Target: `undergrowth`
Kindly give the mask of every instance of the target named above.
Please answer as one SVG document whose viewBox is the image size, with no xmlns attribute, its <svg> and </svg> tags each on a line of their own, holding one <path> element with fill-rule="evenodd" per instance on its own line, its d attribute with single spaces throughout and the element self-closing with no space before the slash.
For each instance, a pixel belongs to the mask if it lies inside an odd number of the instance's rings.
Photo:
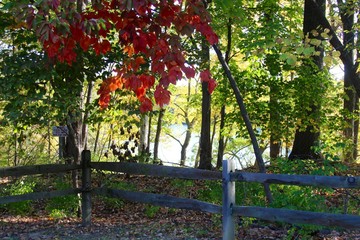
<svg viewBox="0 0 360 240">
<path fill-rule="evenodd" d="M 236 205 L 243 206 L 257 206 L 318 212 L 339 213 L 344 213 L 344 196 L 342 192 L 329 188 L 319 188 L 303 186 L 282 185 L 274 184 L 270 185 L 274 200 L 271 204 L 267 204 L 263 186 L 258 183 L 236 182 Z M 130 191 L 138 191 L 155 193 L 168 194 L 168 190 L 180 197 L 185 198 L 194 198 L 201 201 L 222 205 L 222 181 L 199 181 L 175 179 L 155 181 L 161 187 L 141 182 L 141 187 L 128 179 L 120 177 L 114 178 L 105 176 L 101 185 L 109 188 Z M 337 160 L 324 159 L 323 161 L 301 160 L 290 160 L 279 158 L 272 161 L 268 169 L 269 173 L 323 175 L 329 176 L 338 175 L 346 175 L 348 168 Z M 28 177 L 24 177 L 5 187 L 0 189 L 0 196 L 15 195 L 34 192 L 34 190 L 45 188 L 44 184 L 51 184 L 51 187 L 56 190 L 61 190 L 70 188 L 70 179 L 59 178 L 51 182 L 40 182 Z M 71 195 L 67 196 L 54 198 L 47 201 L 45 209 L 52 218 L 61 218 L 69 216 L 73 216 L 79 206 L 79 200 L 77 196 Z M 310 238 L 313 233 L 322 229 L 322 227 L 310 225 L 293 225 L 278 223 L 282 227 L 288 228 L 288 239 L 305 239 Z M 26 214 L 30 213 L 33 207 L 31 202 L 25 201 L 18 203 L 11 203 L 0 206 L 3 209 L 15 214 Z M 347 192 L 346 213 L 359 214 L 360 200 L 351 196 L 351 191 Z M 99 197 L 106 206 L 110 209 L 122 209 L 127 202 L 117 198 Z M 151 205 L 145 205 L 144 210 L 145 215 L 150 218 L 154 218 L 160 211 L 160 207 Z M 253 218 L 242 218 L 240 223 L 244 226 L 250 226 L 255 222 L 260 221 Z M 142 181 L 146 181 L 146 176 Z M 166 186 L 162 184 L 166 182 Z"/>
</svg>

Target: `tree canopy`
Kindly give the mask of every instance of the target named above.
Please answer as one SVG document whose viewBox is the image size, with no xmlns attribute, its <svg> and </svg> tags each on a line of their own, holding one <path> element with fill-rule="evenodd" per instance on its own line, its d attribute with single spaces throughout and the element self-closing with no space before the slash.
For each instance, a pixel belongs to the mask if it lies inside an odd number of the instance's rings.
<svg viewBox="0 0 360 240">
<path fill-rule="evenodd" d="M 155 84 L 154 96 L 156 104 L 163 106 L 168 104 L 170 99 L 169 84 L 174 84 L 184 76 L 191 78 L 195 76 L 195 69 L 186 60 L 186 54 L 181 44 L 181 36 L 191 37 L 195 30 L 204 35 L 210 44 L 214 44 L 218 41 L 217 36 L 209 25 L 210 16 L 205 9 L 203 2 L 198 0 L 188 1 L 94 1 L 90 4 L 80 1 L 49 1 L 45 0 L 29 4 L 18 5 L 18 21 L 25 21 L 28 28 L 34 30 L 48 56 L 52 61 L 65 62 L 70 65 L 80 60 L 78 56 L 78 51 L 94 51 L 96 55 L 105 54 L 112 51 L 112 46 L 118 45 L 123 54 L 123 58 L 116 65 L 111 76 L 105 79 L 98 93 L 100 94 L 99 105 L 104 108 L 108 106 L 110 99 L 110 93 L 123 88 L 132 90 L 141 102 L 140 111 L 145 112 L 151 110 L 153 104 L 146 92 Z M 204 69 L 200 74 L 202 81 L 209 82 L 209 91 L 212 92 L 216 85 L 208 70 Z"/>
</svg>

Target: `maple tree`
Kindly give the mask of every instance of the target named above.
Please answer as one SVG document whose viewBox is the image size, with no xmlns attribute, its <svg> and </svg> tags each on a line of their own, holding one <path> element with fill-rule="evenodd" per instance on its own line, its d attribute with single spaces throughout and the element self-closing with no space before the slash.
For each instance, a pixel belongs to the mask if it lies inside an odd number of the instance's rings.
<svg viewBox="0 0 360 240">
<path fill-rule="evenodd" d="M 111 97 L 111 93 L 119 89 L 128 89 L 133 91 L 141 103 L 140 112 L 152 111 L 153 103 L 149 96 L 149 90 L 155 86 L 154 96 L 156 104 L 162 107 L 169 103 L 171 94 L 168 88 L 169 84 L 174 84 L 183 77 L 192 78 L 196 75 L 195 67 L 188 64 L 186 60 L 186 54 L 181 45 L 181 36 L 190 36 L 195 32 L 201 33 L 211 45 L 217 43 L 218 38 L 210 26 L 210 17 L 201 0 L 180 1 L 124 0 L 93 1 L 91 5 L 76 9 L 74 1 L 42 0 L 31 5 L 27 4 L 22 7 L 22 17 L 26 19 L 27 27 L 35 30 L 47 55 L 55 62 L 64 62 L 70 65 L 77 60 L 77 51 L 93 51 L 98 55 L 110 52 L 113 44 L 119 44 L 125 56 L 114 71 L 113 75 L 104 80 L 98 92 L 100 96 L 99 105 L 103 108 L 108 107 Z M 208 89 L 211 94 L 217 84 L 206 69 L 200 73 L 200 80 L 208 83 Z"/>
</svg>

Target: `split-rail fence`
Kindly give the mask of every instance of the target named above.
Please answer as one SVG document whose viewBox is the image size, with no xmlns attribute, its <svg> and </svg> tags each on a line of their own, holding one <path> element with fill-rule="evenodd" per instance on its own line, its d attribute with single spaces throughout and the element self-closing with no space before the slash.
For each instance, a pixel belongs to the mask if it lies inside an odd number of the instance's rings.
<svg viewBox="0 0 360 240">
<path fill-rule="evenodd" d="M 235 204 L 235 181 L 293 185 L 338 188 L 360 188 L 360 177 L 344 176 L 322 176 L 254 173 L 235 171 L 232 161 L 223 160 L 223 172 L 197 169 L 122 162 L 91 162 L 91 156 L 90 151 L 85 150 L 82 155 L 82 165 L 53 164 L 0 168 L 0 178 L 9 177 L 18 177 L 26 175 L 57 173 L 76 170 L 82 172 L 82 184 L 80 189 L 73 189 L 31 193 L 21 195 L 0 197 L 0 204 L 30 200 L 44 199 L 81 193 L 82 211 L 82 225 L 87 226 L 91 224 L 91 195 L 95 194 L 137 202 L 172 208 L 194 210 L 218 214 L 222 214 L 223 239 L 235 239 L 235 216 L 250 217 L 271 221 L 278 221 L 293 224 L 310 224 L 351 229 L 360 229 L 360 216 L 356 215 L 324 213 L 305 211 L 274 208 L 250 206 L 239 206 Z M 205 180 L 222 180 L 223 186 L 223 202 L 221 206 L 193 199 L 182 198 L 161 194 L 137 192 L 105 188 L 93 188 L 91 184 L 91 169 L 125 173 L 132 175 L 142 175 L 173 178 Z"/>
</svg>

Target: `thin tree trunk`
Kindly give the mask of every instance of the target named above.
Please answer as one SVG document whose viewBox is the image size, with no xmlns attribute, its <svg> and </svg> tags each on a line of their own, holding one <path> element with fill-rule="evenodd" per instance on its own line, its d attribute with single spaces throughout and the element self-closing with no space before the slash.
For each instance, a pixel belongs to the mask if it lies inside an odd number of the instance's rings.
<svg viewBox="0 0 360 240">
<path fill-rule="evenodd" d="M 151 139 L 150 141 L 151 133 L 151 126 L 150 128 L 152 121 L 152 115 L 151 112 L 148 120 L 148 127 L 147 140 L 148 148 L 147 146 L 146 152 L 149 157 L 146 159 L 149 160 L 150 154 L 150 145 Z"/>
<path fill-rule="evenodd" d="M 260 172 L 265 173 L 266 171 L 265 164 L 258 144 L 257 139 L 250 120 L 244 103 L 243 98 L 237 85 L 235 80 L 232 75 L 228 65 L 225 61 L 220 50 L 219 49 L 217 45 L 212 45 L 224 70 L 232 88 L 234 92 L 237 102 L 239 106 L 242 117 L 244 121 L 251 140 L 255 156 L 256 156 L 256 161 L 259 168 Z M 266 197 L 268 202 L 270 203 L 274 200 L 273 199 L 269 186 L 269 184 L 265 183 L 267 184 L 263 184 Z"/>
<path fill-rule="evenodd" d="M 157 161 L 158 159 L 158 150 L 160 141 L 160 137 L 162 128 L 162 121 L 164 114 L 165 110 L 163 109 L 162 108 L 159 112 L 158 118 L 156 131 L 154 143 L 154 153 L 153 158 L 154 156 L 154 161 Z"/>
<path fill-rule="evenodd" d="M 181 153 L 180 166 L 185 166 L 185 162 L 187 157 L 186 151 L 187 153 L 187 149 L 190 143 L 192 132 L 193 125 L 195 121 L 194 120 L 196 119 L 194 119 L 190 122 L 188 118 L 186 120 L 187 128 L 185 138 L 183 144 L 181 146 Z"/>
<path fill-rule="evenodd" d="M 218 147 L 218 151 L 216 168 L 219 169 L 222 165 L 223 158 L 225 149 L 224 137 L 223 133 L 225 126 L 226 111 L 226 107 L 224 103 L 221 107 L 220 114 L 219 138 Z M 232 45 L 232 19 L 230 18 L 228 19 L 227 28 L 227 48 L 225 54 L 225 62 L 228 64 L 230 60 L 230 56 Z M 226 84 L 226 82 L 223 83 Z"/>
<path fill-rule="evenodd" d="M 225 145 L 223 132 L 225 125 L 226 108 L 224 104 L 221 108 L 220 115 L 220 122 L 219 137 L 219 141 L 218 152 L 216 168 L 219 169 L 222 165 L 223 158 L 225 149 Z"/>
<path fill-rule="evenodd" d="M 147 114 L 143 114 L 141 115 L 140 126 L 140 137 L 139 141 L 140 141 L 138 149 L 141 163 L 142 162 L 146 162 L 148 157 L 147 158 L 147 154 L 149 150 L 149 145 L 148 147 L 149 141 L 148 143 L 149 125 L 149 115 Z"/>
<path fill-rule="evenodd" d="M 108 142 L 107 149 L 111 149 L 111 147 L 113 139 L 112 136 L 113 138 L 113 125 L 111 122 L 110 127 L 109 139 Z"/>
<path fill-rule="evenodd" d="M 14 156 L 13 165 L 16 166 L 18 165 L 18 145 L 17 141 L 18 141 L 17 137 L 17 133 L 14 133 Z"/>
<path fill-rule="evenodd" d="M 93 85 L 93 81 L 89 80 L 88 85 L 86 100 L 85 105 L 84 107 L 83 105 L 83 109 L 85 109 L 84 116 L 83 116 L 82 135 L 82 143 L 85 151 L 87 149 L 88 131 L 88 126 L 87 121 L 89 117 L 90 113 L 86 106 L 88 106 L 90 105 L 92 97 Z"/>
<path fill-rule="evenodd" d="M 213 143 L 215 136 L 216 130 L 217 120 L 217 116 L 214 116 L 213 121 L 213 126 L 211 134 L 211 138 L 210 143 L 212 147 Z"/>
<path fill-rule="evenodd" d="M 101 122 L 99 122 L 97 126 L 96 135 L 94 145 L 94 147 L 93 151 L 96 156 L 96 154 L 97 148 L 99 140 L 100 133 L 101 127 Z"/>
</svg>

